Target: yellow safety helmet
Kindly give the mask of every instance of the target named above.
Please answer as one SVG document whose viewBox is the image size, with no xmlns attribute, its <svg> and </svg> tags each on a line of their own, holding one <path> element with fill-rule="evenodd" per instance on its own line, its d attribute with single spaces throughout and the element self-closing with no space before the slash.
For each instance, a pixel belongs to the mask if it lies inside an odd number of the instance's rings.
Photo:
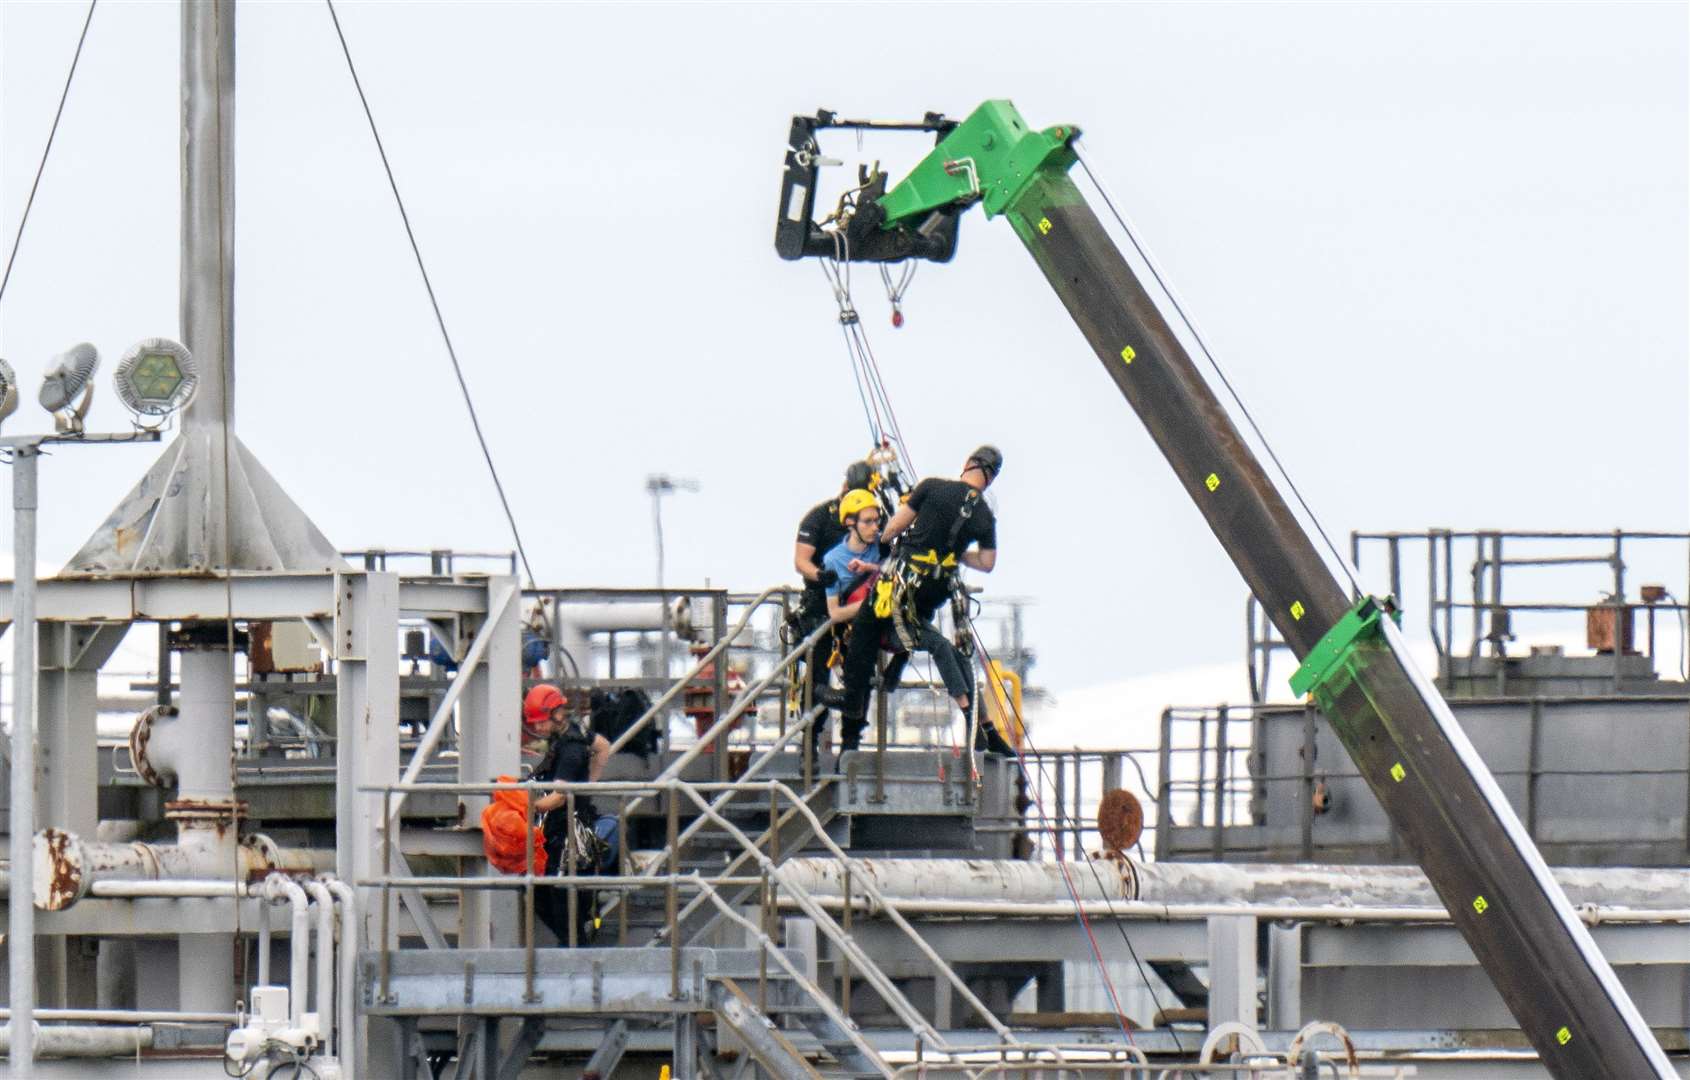
<svg viewBox="0 0 1690 1080">
<path fill-rule="evenodd" d="M 847 519 L 870 507 L 878 507 L 878 500 L 870 491 L 859 488 L 848 491 L 841 499 L 839 505 L 839 519 L 841 524 L 845 524 Z"/>
</svg>

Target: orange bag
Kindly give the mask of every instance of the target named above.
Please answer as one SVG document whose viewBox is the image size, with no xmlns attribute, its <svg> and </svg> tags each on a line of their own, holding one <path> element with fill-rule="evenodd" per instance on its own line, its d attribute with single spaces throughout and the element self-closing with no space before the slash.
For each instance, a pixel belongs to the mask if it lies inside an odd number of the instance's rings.
<svg viewBox="0 0 1690 1080">
<path fill-rule="evenodd" d="M 526 867 L 526 842 L 524 832 L 528 818 L 528 792 L 501 789 L 492 794 L 492 800 L 482 813 L 481 820 L 485 856 L 489 862 L 503 873 L 522 874 Z M 542 828 L 536 825 L 533 830 L 533 846 L 534 874 L 544 874 L 548 865 Z M 498 776 L 498 783 L 516 783 L 515 777 Z"/>
</svg>

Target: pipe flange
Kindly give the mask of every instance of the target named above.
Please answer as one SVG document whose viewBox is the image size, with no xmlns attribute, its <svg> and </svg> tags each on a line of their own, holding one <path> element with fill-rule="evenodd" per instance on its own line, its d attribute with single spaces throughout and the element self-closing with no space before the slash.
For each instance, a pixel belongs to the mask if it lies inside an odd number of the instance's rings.
<svg viewBox="0 0 1690 1080">
<path fill-rule="evenodd" d="M 140 713 L 131 729 L 128 740 L 132 761 L 137 774 L 143 780 L 154 787 L 165 788 L 174 783 L 174 775 L 161 772 L 150 759 L 148 751 L 154 732 L 155 722 L 161 717 L 176 717 L 179 711 L 174 705 L 155 705 Z"/>
<path fill-rule="evenodd" d="M 241 800 L 211 800 L 182 799 L 169 801 L 164 804 L 164 817 L 181 825 L 203 824 L 209 826 L 224 826 L 244 820 L 247 816 L 248 804 Z"/>
</svg>

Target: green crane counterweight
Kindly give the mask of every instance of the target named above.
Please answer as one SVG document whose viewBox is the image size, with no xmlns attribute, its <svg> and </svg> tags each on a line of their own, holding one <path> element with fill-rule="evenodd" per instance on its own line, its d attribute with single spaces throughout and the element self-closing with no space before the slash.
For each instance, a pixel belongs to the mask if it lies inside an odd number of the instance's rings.
<svg viewBox="0 0 1690 1080">
<path fill-rule="evenodd" d="M 979 201 L 989 216 L 1006 216 L 1113 380 L 1141 419 L 1229 556 L 1301 662 L 1292 686 L 1315 698 L 1474 953 L 1552 1074 L 1566 1080 L 1677 1075 L 1437 690 L 1415 669 L 1396 626 L 1369 597 L 1354 602 L 1265 472 L 1161 312 L 1073 181 L 1075 126 L 1030 129 L 1009 101 L 990 101 L 950 129 L 908 177 L 861 204 L 882 239 L 874 259 L 899 249 L 921 258 L 921 238 L 941 219 L 951 229 L 941 262 L 954 252 L 956 214 Z M 812 233 L 807 252 L 776 244 L 785 258 L 836 250 Z"/>
</svg>

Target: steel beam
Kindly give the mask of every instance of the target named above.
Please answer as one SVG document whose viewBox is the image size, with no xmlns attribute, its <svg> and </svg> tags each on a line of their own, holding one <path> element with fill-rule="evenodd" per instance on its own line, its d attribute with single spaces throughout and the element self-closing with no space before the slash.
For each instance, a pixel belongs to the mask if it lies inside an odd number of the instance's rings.
<svg viewBox="0 0 1690 1080">
<path fill-rule="evenodd" d="M 337 676 L 336 877 L 349 883 L 372 879 L 380 875 L 385 834 L 380 797 L 362 790 L 368 786 L 394 782 L 398 775 L 398 578 L 387 573 L 354 573 L 334 575 L 334 660 Z M 362 949 L 381 943 L 380 929 L 393 926 L 392 912 L 382 906 L 393 898 L 368 887 L 359 889 L 357 900 L 358 919 L 343 935 L 343 948 Z M 370 1076 L 368 1023 L 360 1018 L 358 1032 L 350 1033 L 357 1075 Z M 391 933 L 385 945 L 396 946 L 396 935 Z"/>
<path fill-rule="evenodd" d="M 502 775 L 519 776 L 521 759 L 520 730 L 511 713 L 514 692 L 521 686 L 521 626 L 518 579 L 510 576 L 490 576 L 485 583 L 487 615 L 481 617 L 465 616 L 461 622 L 476 629 L 474 639 L 451 689 L 462 689 L 458 702 L 458 782 L 484 784 Z M 462 894 L 459 940 L 461 947 L 513 946 L 518 943 L 517 899 L 514 895 L 471 889 Z M 491 797 L 484 795 L 459 796 L 460 820 L 477 822 Z M 439 705 L 442 712 L 450 712 L 452 694 L 450 689 Z M 424 762 L 421 748 L 410 766 L 418 770 Z M 478 852 L 476 862 L 485 865 Z"/>
<path fill-rule="evenodd" d="M 1365 650 L 1360 670 L 1327 710 L 1345 745 L 1553 1075 L 1564 1078 L 1629 1078 L 1672 1074 L 1664 1054 L 1582 926 L 1442 699 L 1414 669 L 1389 618 L 1381 620 L 1384 646 Z M 1026 186 L 1006 215 L 1122 394 L 1127 398 L 1221 544 L 1300 660 L 1349 612 L 1350 598 L 1263 469 L 1154 301 L 1065 171 L 1052 168 Z M 1345 449 L 1364 444 L 1365 435 L 1350 431 Z"/>
</svg>

